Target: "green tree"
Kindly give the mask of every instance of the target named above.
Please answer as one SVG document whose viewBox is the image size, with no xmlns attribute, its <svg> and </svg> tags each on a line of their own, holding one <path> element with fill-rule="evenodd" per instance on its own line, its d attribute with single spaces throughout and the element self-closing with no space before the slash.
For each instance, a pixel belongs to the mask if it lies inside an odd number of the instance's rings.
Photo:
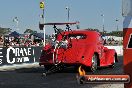
<svg viewBox="0 0 132 88">
<path fill-rule="evenodd" d="M 0 26 L 0 35 L 10 34 L 8 33 L 10 33 L 12 29 L 8 28 L 1 28 Z"/>
<path fill-rule="evenodd" d="M 35 32 L 31 29 L 26 29 L 24 33 L 32 33 Z"/>
</svg>

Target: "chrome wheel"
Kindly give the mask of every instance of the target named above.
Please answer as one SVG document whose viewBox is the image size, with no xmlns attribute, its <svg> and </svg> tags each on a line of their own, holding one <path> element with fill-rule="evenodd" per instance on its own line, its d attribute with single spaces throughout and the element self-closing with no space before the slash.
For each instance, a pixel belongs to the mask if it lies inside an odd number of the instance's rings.
<svg viewBox="0 0 132 88">
<path fill-rule="evenodd" d="M 94 72 L 97 70 L 97 55 L 95 53 L 92 58 L 91 70 Z"/>
</svg>

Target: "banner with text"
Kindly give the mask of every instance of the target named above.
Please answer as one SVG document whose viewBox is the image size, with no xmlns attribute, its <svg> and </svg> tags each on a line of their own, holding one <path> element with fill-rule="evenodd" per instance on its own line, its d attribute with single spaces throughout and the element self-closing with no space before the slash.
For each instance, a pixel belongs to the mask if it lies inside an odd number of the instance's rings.
<svg viewBox="0 0 132 88">
<path fill-rule="evenodd" d="M 32 63 L 39 62 L 40 54 L 41 56 L 42 47 L 7 47 L 9 48 L 5 47 L 0 47 L 0 66 L 7 65 L 19 64 L 26 63 Z"/>
</svg>

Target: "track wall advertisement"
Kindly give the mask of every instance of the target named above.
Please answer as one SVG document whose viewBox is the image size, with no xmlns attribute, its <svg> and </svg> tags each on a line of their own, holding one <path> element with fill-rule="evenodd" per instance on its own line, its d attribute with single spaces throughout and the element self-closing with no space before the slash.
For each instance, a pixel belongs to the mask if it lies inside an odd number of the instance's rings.
<svg viewBox="0 0 132 88">
<path fill-rule="evenodd" d="M 42 47 L 10 47 L 8 48 L 4 47 L 0 47 L 0 66 L 7 65 L 19 64 L 26 63 L 34 63 L 39 61 L 39 58 L 41 54 L 41 51 Z"/>
</svg>

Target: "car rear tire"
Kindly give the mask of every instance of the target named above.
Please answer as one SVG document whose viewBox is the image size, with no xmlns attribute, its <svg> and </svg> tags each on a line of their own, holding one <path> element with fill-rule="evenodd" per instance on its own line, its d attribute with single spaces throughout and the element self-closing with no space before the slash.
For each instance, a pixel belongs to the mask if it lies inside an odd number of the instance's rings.
<svg viewBox="0 0 132 88">
<path fill-rule="evenodd" d="M 115 66 L 116 60 L 116 56 L 114 54 L 114 60 L 112 65 L 109 66 L 112 68 L 116 67 Z"/>
<path fill-rule="evenodd" d="M 97 60 L 98 58 L 96 54 L 94 54 L 92 58 L 91 71 L 94 72 L 97 70 L 97 65 L 98 67 L 97 63 Z"/>
</svg>

